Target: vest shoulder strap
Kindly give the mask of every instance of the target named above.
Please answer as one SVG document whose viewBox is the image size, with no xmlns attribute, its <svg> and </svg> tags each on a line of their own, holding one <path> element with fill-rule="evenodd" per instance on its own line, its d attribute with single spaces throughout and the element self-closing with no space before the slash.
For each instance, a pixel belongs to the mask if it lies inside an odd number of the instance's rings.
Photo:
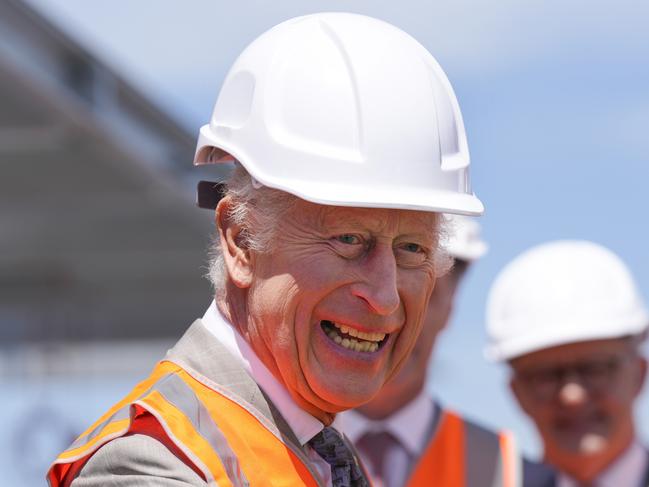
<svg viewBox="0 0 649 487">
<path fill-rule="evenodd" d="M 230 399 L 204 386 L 175 364 L 163 361 L 157 366 L 152 375 L 83 434 L 54 462 L 48 474 L 48 480 L 52 486 L 67 485 L 91 455 L 112 439 L 131 433 L 145 434 L 156 438 L 207 481 L 208 485 L 231 486 L 267 485 L 269 479 L 273 478 L 287 485 L 297 484 L 317 486 L 318 482 L 309 469 L 297 455 L 243 407 Z"/>
<path fill-rule="evenodd" d="M 517 487 L 521 486 L 519 460 L 512 437 L 507 433 L 494 433 L 474 423 L 465 420 L 459 415 L 452 411 L 440 409 L 436 428 L 418 463 L 415 467 L 408 483 L 408 487 L 424 487 L 434 481 L 436 486 L 443 487 Z"/>
</svg>

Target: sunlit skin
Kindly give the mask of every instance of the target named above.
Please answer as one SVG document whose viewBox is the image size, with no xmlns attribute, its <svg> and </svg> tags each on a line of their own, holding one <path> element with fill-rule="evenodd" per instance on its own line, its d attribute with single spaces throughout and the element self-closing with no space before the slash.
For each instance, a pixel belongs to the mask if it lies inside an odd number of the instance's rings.
<svg viewBox="0 0 649 487">
<path fill-rule="evenodd" d="M 430 299 L 421 333 L 412 351 L 405 364 L 393 379 L 389 381 L 371 401 L 361 406 L 357 410 L 364 415 L 372 419 L 379 420 L 390 416 L 413 400 L 422 390 L 426 382 L 429 361 L 438 335 L 445 327 L 451 314 L 456 293 L 463 272 L 464 266 L 457 265 L 446 274 L 438 279 Z"/>
<path fill-rule="evenodd" d="M 218 204 L 217 222 L 229 278 L 225 296 L 219 300 L 219 307 L 244 337 L 269 369 L 287 389 L 298 405 L 326 424 L 330 424 L 337 412 L 354 407 L 370 399 L 398 370 L 414 345 L 421 328 L 426 305 L 435 283 L 434 250 L 437 244 L 437 216 L 433 213 L 391 209 L 362 209 L 319 205 L 300 200 L 278 221 L 273 249 L 268 254 L 251 251 L 240 246 L 240 229 L 226 217 L 229 201 L 226 197 Z M 347 349 L 332 340 L 323 330 L 323 320 L 344 324 L 363 332 L 390 334 L 376 352 L 363 352 Z"/>
<path fill-rule="evenodd" d="M 580 342 L 548 348 L 519 357 L 511 361 L 512 371 L 511 388 L 521 407 L 535 423 L 543 442 L 545 462 L 554 466 L 581 482 L 588 483 L 598 476 L 630 445 L 634 438 L 633 404 L 642 389 L 646 373 L 646 360 L 636 353 L 633 341 L 628 338 L 620 338 Z M 610 380 L 600 381 L 607 386 L 594 388 L 585 383 L 578 373 L 566 373 L 553 394 L 546 398 L 535 393 L 528 377 L 530 373 L 559 367 L 563 370 L 573 370 L 581 365 L 598 361 L 605 363 L 612 360 L 618 360 L 619 366 L 607 376 Z"/>
</svg>

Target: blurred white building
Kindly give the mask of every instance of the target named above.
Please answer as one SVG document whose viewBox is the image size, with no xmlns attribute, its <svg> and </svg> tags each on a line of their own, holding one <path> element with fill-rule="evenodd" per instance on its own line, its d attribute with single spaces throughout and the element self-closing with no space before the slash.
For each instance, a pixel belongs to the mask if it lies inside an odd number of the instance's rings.
<svg viewBox="0 0 649 487">
<path fill-rule="evenodd" d="M 212 216 L 194 207 L 192 190 L 199 173 L 191 167 L 195 138 L 105 65 L 19 0 L 0 1 L 0 388 L 0 485 L 22 486 L 43 485 L 45 470 L 54 456 L 152 366 L 165 349 L 208 304 L 212 293 L 203 277 Z"/>
</svg>

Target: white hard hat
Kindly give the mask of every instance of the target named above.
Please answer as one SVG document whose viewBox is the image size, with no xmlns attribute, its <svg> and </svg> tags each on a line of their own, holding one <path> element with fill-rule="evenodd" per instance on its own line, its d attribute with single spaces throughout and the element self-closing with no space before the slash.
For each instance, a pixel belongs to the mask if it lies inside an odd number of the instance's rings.
<svg viewBox="0 0 649 487">
<path fill-rule="evenodd" d="M 453 258 L 466 261 L 471 262 L 480 258 L 487 252 L 488 246 L 481 237 L 479 224 L 474 218 L 461 215 L 444 214 L 447 224 L 447 233 L 443 235 L 441 245 Z"/>
<path fill-rule="evenodd" d="M 641 334 L 649 326 L 649 316 L 630 273 L 623 262 L 609 250 L 597 244 L 585 241 L 557 241 L 537 246 L 523 253 L 506 266 L 496 279 L 489 294 L 487 306 L 487 330 L 490 341 L 485 355 L 494 360 L 507 360 L 542 349 L 568 343 Z"/>
<path fill-rule="evenodd" d="M 409 35 L 389 24 L 366 16 L 346 13 L 320 13 L 292 19 L 272 28 L 249 45 L 238 58 L 226 77 L 209 124 L 201 127 L 194 164 L 223 162 L 229 154 L 242 164 L 257 183 L 282 190 L 316 203 L 347 206 L 412 209 L 478 215 L 483 212 L 483 205 L 471 191 L 469 177 L 469 155 L 464 127 L 456 97 L 446 76 L 431 54 Z"/>
</svg>

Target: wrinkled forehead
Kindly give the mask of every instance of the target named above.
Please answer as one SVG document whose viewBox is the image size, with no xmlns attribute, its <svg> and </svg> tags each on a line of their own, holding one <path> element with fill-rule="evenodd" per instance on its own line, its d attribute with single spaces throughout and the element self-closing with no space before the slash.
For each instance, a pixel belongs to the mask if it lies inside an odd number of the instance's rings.
<svg viewBox="0 0 649 487">
<path fill-rule="evenodd" d="M 439 231 L 439 213 L 421 211 L 397 209 L 348 207 L 324 205 L 319 205 L 312 203 L 306 203 L 313 207 L 317 223 L 323 230 L 354 230 L 363 231 L 377 235 L 390 235 L 395 236 L 405 234 L 416 234 L 427 237 L 433 240 L 437 240 Z"/>
</svg>

